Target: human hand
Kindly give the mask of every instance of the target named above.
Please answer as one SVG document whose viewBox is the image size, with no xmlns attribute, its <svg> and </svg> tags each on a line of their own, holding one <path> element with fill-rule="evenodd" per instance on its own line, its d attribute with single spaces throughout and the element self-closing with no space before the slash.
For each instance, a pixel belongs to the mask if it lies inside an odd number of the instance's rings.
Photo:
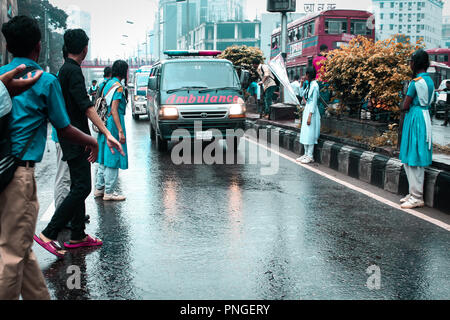
<svg viewBox="0 0 450 320">
<path fill-rule="evenodd" d="M 26 66 L 23 64 L 16 68 L 0 76 L 0 81 L 2 81 L 8 91 L 10 96 L 13 97 L 19 95 L 30 88 L 39 80 L 43 73 L 42 69 L 37 71 L 33 77 L 31 73 L 28 73 L 28 78 L 26 79 L 20 78 L 22 79 L 14 79 L 17 75 L 25 70 Z"/>
<path fill-rule="evenodd" d="M 126 138 L 122 130 L 121 132 L 120 130 L 119 135 L 119 141 L 121 144 L 125 144 L 126 142 Z"/>
<path fill-rule="evenodd" d="M 115 149 L 122 155 L 125 156 L 125 154 L 120 143 L 111 135 L 110 134 L 107 138 L 107 144 L 112 154 L 115 154 L 114 148 Z"/>
<path fill-rule="evenodd" d="M 91 136 L 92 140 L 91 143 L 86 146 L 86 151 L 90 151 L 90 154 L 87 160 L 92 163 L 95 163 L 96 159 L 97 160 L 99 148 L 97 141 L 93 138 Z"/>
</svg>

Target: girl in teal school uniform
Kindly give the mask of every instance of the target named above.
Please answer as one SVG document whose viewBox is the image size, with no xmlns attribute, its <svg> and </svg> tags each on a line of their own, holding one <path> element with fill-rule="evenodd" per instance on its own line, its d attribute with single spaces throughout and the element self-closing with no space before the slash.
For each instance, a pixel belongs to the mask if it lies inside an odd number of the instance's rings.
<svg viewBox="0 0 450 320">
<path fill-rule="evenodd" d="M 410 60 L 410 66 L 414 74 L 414 80 L 410 83 L 402 112 L 406 112 L 403 128 L 400 153 L 399 157 L 403 164 L 406 172 L 409 184 L 409 193 L 405 198 L 401 199 L 402 208 L 409 209 L 425 206 L 423 196 L 425 167 L 431 165 L 432 161 L 432 131 L 430 115 L 429 111 L 434 90 L 434 84 L 427 71 L 430 65 L 428 53 L 421 49 L 413 54 Z"/>
<path fill-rule="evenodd" d="M 313 163 L 314 159 L 313 157 L 315 145 L 318 144 L 318 140 L 320 136 L 321 122 L 321 118 L 318 107 L 319 91 L 319 83 L 315 80 L 316 76 L 316 72 L 314 68 L 311 67 L 306 70 L 306 79 L 308 82 L 307 88 L 303 91 L 303 97 L 306 102 L 302 117 L 302 123 L 300 137 L 300 143 L 304 145 L 305 151 L 305 155 L 296 160 L 304 164 Z"/>
<path fill-rule="evenodd" d="M 118 180 L 119 169 L 125 170 L 128 169 L 128 157 L 126 141 L 125 116 L 127 101 L 124 88 L 121 83 L 124 79 L 126 83 L 128 72 L 128 65 L 125 61 L 119 60 L 112 65 L 112 78 L 106 83 L 103 91 L 108 105 L 108 114 L 106 126 L 111 133 L 122 145 L 125 155 L 123 156 L 119 153 L 112 153 L 106 142 L 104 134 L 99 134 L 97 139 L 99 147 L 98 161 L 99 165 L 97 175 L 95 197 L 103 197 L 103 201 L 122 201 L 127 200 L 125 196 L 120 195 L 115 192 L 115 188 Z"/>
</svg>

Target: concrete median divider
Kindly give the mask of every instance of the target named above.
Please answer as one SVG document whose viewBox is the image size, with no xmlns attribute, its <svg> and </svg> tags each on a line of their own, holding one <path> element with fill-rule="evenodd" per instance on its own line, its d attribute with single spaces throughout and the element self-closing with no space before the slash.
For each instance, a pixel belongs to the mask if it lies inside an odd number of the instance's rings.
<svg viewBox="0 0 450 320">
<path fill-rule="evenodd" d="M 322 135 L 317 146 L 316 145 L 314 156 L 317 163 L 364 182 L 378 187 L 394 194 L 405 195 L 408 193 L 408 183 L 402 163 L 398 158 L 391 157 L 378 153 L 326 139 Z M 428 207 L 432 207 L 446 213 L 450 214 L 450 172 L 430 166 L 426 171 L 424 191 L 425 195 L 425 202 Z M 285 125 L 278 126 L 272 122 L 268 124 L 258 120 L 247 120 L 247 129 L 255 129 L 259 138 L 261 138 L 259 130 L 265 130 L 268 139 L 271 144 L 271 130 L 276 130 L 279 135 L 279 146 L 300 156 L 304 153 L 303 145 L 300 144 L 300 128 L 290 128 Z"/>
</svg>

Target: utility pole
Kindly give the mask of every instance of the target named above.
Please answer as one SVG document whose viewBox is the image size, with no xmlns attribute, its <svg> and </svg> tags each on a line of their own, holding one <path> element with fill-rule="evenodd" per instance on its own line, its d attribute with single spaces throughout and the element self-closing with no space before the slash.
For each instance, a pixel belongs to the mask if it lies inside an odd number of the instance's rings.
<svg viewBox="0 0 450 320">
<path fill-rule="evenodd" d="M 190 15 L 189 0 L 187 0 L 187 8 L 186 13 L 187 19 L 186 23 L 187 25 L 187 38 L 188 44 L 187 48 L 189 51 L 191 43 L 190 38 Z"/>
<path fill-rule="evenodd" d="M 286 61 L 287 53 L 287 30 L 288 32 L 287 23 L 287 14 L 286 12 L 282 12 L 281 15 L 281 51 L 284 61 Z"/>
<path fill-rule="evenodd" d="M 45 31 L 44 33 L 46 50 L 45 54 L 45 58 L 46 72 L 50 72 L 49 60 L 50 46 L 49 44 L 50 40 L 48 19 L 48 13 L 47 8 L 44 7 L 44 27 Z"/>
</svg>

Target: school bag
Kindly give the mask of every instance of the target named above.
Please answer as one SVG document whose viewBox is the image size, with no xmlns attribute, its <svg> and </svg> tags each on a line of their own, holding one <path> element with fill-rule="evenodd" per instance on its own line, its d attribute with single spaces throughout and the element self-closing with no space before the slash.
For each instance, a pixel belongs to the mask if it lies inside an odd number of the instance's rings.
<svg viewBox="0 0 450 320">
<path fill-rule="evenodd" d="M 12 153 L 11 139 L 9 130 L 10 112 L 2 117 L 0 119 L 0 193 L 2 193 L 10 183 L 13 178 L 18 166 L 18 162 L 23 158 L 29 148 L 37 133 L 39 128 L 34 131 L 25 146 L 18 158 L 14 157 Z M 17 75 L 16 75 L 15 79 L 19 79 L 29 73 L 38 70 L 34 67 L 27 67 L 24 71 Z"/>
<path fill-rule="evenodd" d="M 108 118 L 111 114 L 111 113 L 112 112 L 108 113 L 108 106 L 107 99 L 110 95 L 115 93 L 115 91 L 122 85 L 118 84 L 114 85 L 107 93 L 108 94 L 104 95 L 104 90 L 108 82 L 112 80 L 113 79 L 111 79 L 106 82 L 101 91 L 100 95 L 96 100 L 95 105 L 95 109 L 100 119 L 101 119 L 105 126 Z M 94 124 L 92 124 L 92 128 L 95 132 L 100 133 L 100 131 L 98 127 Z"/>
</svg>

